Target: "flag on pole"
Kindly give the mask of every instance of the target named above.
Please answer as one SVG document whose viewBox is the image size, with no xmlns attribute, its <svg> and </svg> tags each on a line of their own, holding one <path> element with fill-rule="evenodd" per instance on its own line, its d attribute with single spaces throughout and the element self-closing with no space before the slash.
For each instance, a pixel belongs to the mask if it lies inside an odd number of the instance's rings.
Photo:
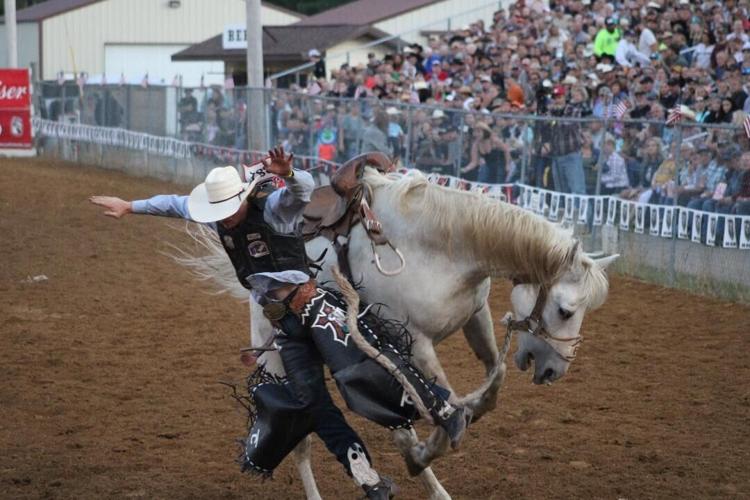
<svg viewBox="0 0 750 500">
<path fill-rule="evenodd" d="M 59 71 L 57 75 L 57 82 L 59 85 L 63 85 L 65 81 L 65 75 L 63 71 Z"/>
<path fill-rule="evenodd" d="M 125 85 L 126 83 L 126 82 L 125 78 L 124 73 L 121 73 L 119 84 L 121 86 Z"/>
<path fill-rule="evenodd" d="M 79 87 L 83 87 L 86 83 L 87 80 L 85 74 L 83 73 L 79 73 L 79 75 L 77 79 L 77 83 Z"/>
<path fill-rule="evenodd" d="M 321 90 L 322 90 L 320 86 L 316 80 L 314 80 L 308 88 L 308 95 L 314 96 L 320 94 Z"/>
<path fill-rule="evenodd" d="M 106 86 L 107 84 L 106 73 L 102 73 L 101 85 Z"/>
<path fill-rule="evenodd" d="M 622 119 L 627 112 L 629 107 L 629 104 L 627 100 L 622 100 L 614 107 L 613 114 L 614 118 L 618 120 L 622 120 Z"/>
<path fill-rule="evenodd" d="M 200 80 L 200 87 L 201 89 L 205 89 L 204 73 L 203 75 L 202 73 Z"/>
<path fill-rule="evenodd" d="M 176 74 L 173 79 L 172 84 L 173 87 L 179 87 L 180 85 L 180 78 L 178 74 Z"/>
<path fill-rule="evenodd" d="M 680 109 L 681 108 L 677 107 L 669 110 L 668 115 L 666 122 L 666 126 L 671 126 L 678 122 L 682 120 L 682 114 Z"/>
<path fill-rule="evenodd" d="M 146 73 L 143 78 L 140 85 L 141 85 L 142 88 L 148 88 L 148 73 Z"/>
<path fill-rule="evenodd" d="M 685 118 L 695 120 L 696 116 L 695 112 L 691 110 L 691 109 L 684 105 L 679 105 L 669 111 L 666 123 L 667 126 L 671 126 Z"/>
</svg>

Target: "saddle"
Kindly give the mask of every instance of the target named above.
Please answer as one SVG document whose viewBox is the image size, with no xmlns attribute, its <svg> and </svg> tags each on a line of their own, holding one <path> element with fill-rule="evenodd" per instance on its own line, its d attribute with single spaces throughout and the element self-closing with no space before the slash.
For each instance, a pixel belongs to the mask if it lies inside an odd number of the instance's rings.
<svg viewBox="0 0 750 500">
<path fill-rule="evenodd" d="M 368 236 L 375 245 L 389 244 L 382 231 L 382 226 L 370 208 L 371 193 L 362 180 L 366 166 L 373 166 L 383 174 L 393 170 L 393 163 L 384 153 L 373 152 L 360 155 L 348 161 L 332 176 L 330 185 L 318 187 L 313 192 L 311 198 L 304 211 L 303 238 L 307 241 L 319 236 L 323 236 L 332 241 L 336 250 L 340 268 L 351 281 L 351 274 L 348 262 L 348 243 L 341 243 L 338 237 L 348 238 L 352 227 L 361 222 Z"/>
</svg>

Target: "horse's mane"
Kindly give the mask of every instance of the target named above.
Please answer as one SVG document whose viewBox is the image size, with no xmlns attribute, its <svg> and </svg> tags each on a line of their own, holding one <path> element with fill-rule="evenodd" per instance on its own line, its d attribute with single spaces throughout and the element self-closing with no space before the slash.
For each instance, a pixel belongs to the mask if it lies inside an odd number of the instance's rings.
<svg viewBox="0 0 750 500">
<path fill-rule="evenodd" d="M 364 179 L 372 189 L 380 189 L 389 199 L 389 206 L 397 206 L 405 214 L 415 219 L 416 225 L 445 236 L 445 241 L 470 251 L 472 256 L 490 276 L 519 276 L 536 283 L 550 285 L 558 281 L 566 271 L 571 270 L 582 280 L 588 307 L 595 308 L 605 301 L 608 288 L 606 275 L 590 258 L 580 251 L 575 239 L 563 229 L 534 214 L 482 194 L 456 190 L 429 183 L 424 175 L 414 170 L 401 174 L 381 175 L 367 168 Z"/>
</svg>

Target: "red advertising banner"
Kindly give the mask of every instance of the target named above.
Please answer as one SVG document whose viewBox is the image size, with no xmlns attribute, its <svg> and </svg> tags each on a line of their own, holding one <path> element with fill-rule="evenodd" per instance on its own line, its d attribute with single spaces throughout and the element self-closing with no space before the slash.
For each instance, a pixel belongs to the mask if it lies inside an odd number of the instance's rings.
<svg viewBox="0 0 750 500">
<path fill-rule="evenodd" d="M 0 69 L 0 148 L 23 148 L 27 149 L 32 147 L 31 108 L 31 95 L 30 74 L 28 69 Z"/>
</svg>

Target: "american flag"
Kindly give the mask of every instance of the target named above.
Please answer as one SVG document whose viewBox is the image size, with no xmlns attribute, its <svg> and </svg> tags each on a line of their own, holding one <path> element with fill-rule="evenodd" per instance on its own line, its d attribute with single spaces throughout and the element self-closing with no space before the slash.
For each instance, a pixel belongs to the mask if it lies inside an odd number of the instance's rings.
<svg viewBox="0 0 750 500">
<path fill-rule="evenodd" d="M 148 88 L 148 73 L 146 73 L 143 78 L 140 85 L 141 85 L 142 88 Z"/>
<path fill-rule="evenodd" d="M 629 104 L 627 100 L 623 100 L 613 107 L 613 113 L 614 119 L 621 120 L 628 110 Z"/>
<path fill-rule="evenodd" d="M 308 88 L 308 95 L 314 96 L 320 94 L 321 90 L 322 90 L 320 86 L 316 80 L 314 80 L 310 85 Z"/>
<path fill-rule="evenodd" d="M 748 138 L 750 138 L 750 115 L 746 115 L 745 119 L 743 120 L 743 124 L 745 132 Z"/>
<path fill-rule="evenodd" d="M 679 106 L 669 110 L 667 119 L 666 121 L 666 125 L 670 126 L 682 120 L 682 111 Z"/>
</svg>

